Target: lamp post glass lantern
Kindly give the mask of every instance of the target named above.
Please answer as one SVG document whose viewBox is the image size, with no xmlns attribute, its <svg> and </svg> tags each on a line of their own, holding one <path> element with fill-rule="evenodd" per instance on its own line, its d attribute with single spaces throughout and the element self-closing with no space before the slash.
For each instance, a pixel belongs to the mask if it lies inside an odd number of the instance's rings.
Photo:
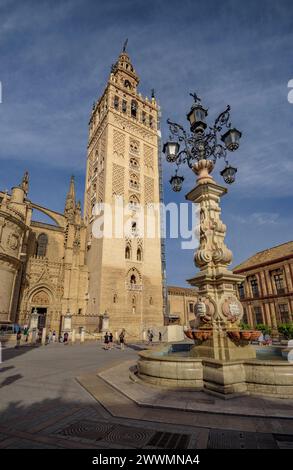
<svg viewBox="0 0 293 470">
<path fill-rule="evenodd" d="M 180 192 L 182 188 L 182 184 L 184 180 L 184 177 L 182 176 L 178 176 L 176 171 L 174 176 L 171 177 L 170 181 L 169 181 L 172 187 L 173 191 L 178 192 Z"/>
<path fill-rule="evenodd" d="M 169 162 L 173 162 L 176 160 L 178 152 L 180 147 L 179 143 L 171 141 L 169 141 L 164 144 L 163 151 L 166 155 L 166 160 Z"/>
<path fill-rule="evenodd" d="M 233 183 L 235 180 L 235 175 L 237 171 L 237 168 L 235 168 L 229 165 L 227 165 L 220 173 L 226 183 L 229 184 Z"/>
<path fill-rule="evenodd" d="M 222 157 L 225 163 L 225 167 L 220 173 L 226 183 L 230 184 L 234 182 L 237 169 L 229 165 L 227 158 L 227 151 L 232 152 L 236 151 L 239 147 L 239 142 L 242 135 L 239 130 L 231 126 L 230 115 L 230 106 L 228 105 L 225 110 L 218 115 L 212 126 L 207 127 L 206 118 L 208 115 L 208 110 L 202 106 L 200 97 L 193 93 L 194 103 L 187 114 L 187 118 L 190 124 L 190 132 L 186 131 L 183 126 L 168 119 L 167 122 L 169 126 L 170 133 L 170 137 L 163 147 L 163 151 L 166 156 L 166 160 L 171 163 L 175 163 L 177 167 L 175 175 L 171 177 L 170 182 L 172 189 L 176 192 L 181 190 L 184 177 L 176 175 L 181 164 L 186 164 L 192 169 L 195 163 L 201 160 L 209 160 L 214 164 Z"/>
</svg>

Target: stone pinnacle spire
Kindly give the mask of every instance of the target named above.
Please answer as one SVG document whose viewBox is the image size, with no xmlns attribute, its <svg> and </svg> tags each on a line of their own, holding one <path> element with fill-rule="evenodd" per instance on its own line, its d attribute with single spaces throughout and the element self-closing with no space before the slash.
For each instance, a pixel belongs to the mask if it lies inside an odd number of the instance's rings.
<svg viewBox="0 0 293 470">
<path fill-rule="evenodd" d="M 19 185 L 23 190 L 26 196 L 27 196 L 29 189 L 29 174 L 26 170 L 23 176 L 21 184 Z"/>
<path fill-rule="evenodd" d="M 73 219 L 74 217 L 76 205 L 75 196 L 75 187 L 74 176 L 71 176 L 70 184 L 68 193 L 66 199 L 64 214 L 66 218 Z"/>
</svg>

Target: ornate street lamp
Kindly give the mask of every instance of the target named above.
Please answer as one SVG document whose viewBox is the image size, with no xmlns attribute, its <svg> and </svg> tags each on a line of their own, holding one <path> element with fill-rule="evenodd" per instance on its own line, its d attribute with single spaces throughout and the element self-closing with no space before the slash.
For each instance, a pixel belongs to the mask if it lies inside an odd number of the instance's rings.
<svg viewBox="0 0 293 470">
<path fill-rule="evenodd" d="M 232 152 L 238 149 L 239 145 L 239 141 L 242 135 L 242 133 L 235 128 L 228 130 L 221 138 L 222 141 L 224 142 L 227 149 Z"/>
<path fill-rule="evenodd" d="M 189 120 L 190 124 L 190 129 L 192 132 L 197 131 L 203 132 L 205 128 L 206 130 L 207 125 L 205 121 L 208 114 L 208 110 L 202 107 L 200 103 L 200 98 L 198 98 L 196 94 L 192 94 L 190 95 L 194 97 L 195 103 L 191 108 L 191 109 L 187 115 L 187 119 Z"/>
<path fill-rule="evenodd" d="M 241 136 L 241 132 L 235 128 L 231 128 L 230 115 L 230 105 L 217 117 L 212 127 L 207 128 L 206 119 L 208 114 L 208 110 L 202 106 L 200 98 L 194 93 L 190 95 L 194 98 L 194 102 L 187 116 L 190 126 L 190 134 L 180 125 L 167 119 L 171 135 L 169 141 L 164 144 L 163 151 L 166 156 L 166 160 L 171 163 L 176 163 L 177 167 L 175 175 L 171 177 L 170 182 L 174 191 L 180 191 L 182 187 L 183 177 L 177 175 L 178 168 L 182 163 L 187 163 L 190 168 L 194 168 L 195 163 L 200 162 L 200 160 L 210 160 L 213 167 L 217 159 L 222 158 L 225 162 L 225 167 L 220 173 L 228 185 L 235 181 L 235 176 L 237 169 L 229 165 L 226 156 L 228 151 L 233 152 L 238 149 Z M 180 144 L 184 147 L 180 151 Z M 223 132 L 226 127 L 227 131 Z"/>
<path fill-rule="evenodd" d="M 173 191 L 177 192 L 181 191 L 182 187 L 182 184 L 184 180 L 184 177 L 182 176 L 178 176 L 177 173 L 178 170 L 176 170 L 175 173 L 175 175 L 171 177 L 171 178 L 169 181 L 172 187 Z"/>
<path fill-rule="evenodd" d="M 233 273 L 228 268 L 232 260 L 232 251 L 225 245 L 226 226 L 221 219 L 220 198 L 227 193 L 227 188 L 217 183 L 213 178 L 211 174 L 218 159 L 222 158 L 226 164 L 220 173 L 226 184 L 234 183 L 237 169 L 229 164 L 226 157 L 227 152 L 233 152 L 238 149 L 241 132 L 231 126 L 229 105 L 216 119 L 211 127 L 207 125 L 206 120 L 208 113 L 207 109 L 202 106 L 200 98 L 196 94 L 192 94 L 194 102 L 187 116 L 190 126 L 190 132 L 186 131 L 181 125 L 168 120 L 171 138 L 163 148 L 168 161 L 176 165 L 175 175 L 171 177 L 170 182 L 173 190 L 177 192 L 181 190 L 184 177 L 177 174 L 181 164 L 186 163 L 197 176 L 196 185 L 185 195 L 186 199 L 199 206 L 199 213 L 198 224 L 196 228 L 199 235 L 199 242 L 194 254 L 194 263 L 199 270 L 188 282 L 199 290 L 199 298 L 195 312 L 195 319 L 198 330 L 195 330 L 195 339 L 209 340 L 204 346 L 196 346 L 195 355 L 202 355 L 213 359 L 226 360 L 255 357 L 255 351 L 243 346 L 240 352 L 230 340 L 230 332 L 238 332 L 243 314 L 243 309 L 235 294 L 237 284 L 243 281 L 244 277 Z"/>
<path fill-rule="evenodd" d="M 235 180 L 235 175 L 237 171 L 237 168 L 235 168 L 229 165 L 227 165 L 220 173 L 224 180 L 227 184 L 232 184 Z"/>
</svg>

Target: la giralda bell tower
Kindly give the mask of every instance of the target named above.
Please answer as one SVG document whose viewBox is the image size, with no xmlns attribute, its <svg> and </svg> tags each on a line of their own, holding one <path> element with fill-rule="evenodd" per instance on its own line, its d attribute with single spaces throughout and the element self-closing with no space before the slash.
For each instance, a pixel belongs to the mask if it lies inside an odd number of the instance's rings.
<svg viewBox="0 0 293 470">
<path fill-rule="evenodd" d="M 160 201 L 159 148 L 160 129 L 158 127 L 158 118 L 159 108 L 154 97 L 150 99 L 143 97 L 137 90 L 139 78 L 124 47 L 116 63 L 112 67 L 109 79 L 103 94 L 93 107 L 89 124 L 89 137 L 86 174 L 84 218 L 87 225 L 87 263 L 89 271 L 88 314 L 102 315 L 106 312 L 109 319 L 109 330 L 115 333 L 125 329 L 128 340 L 142 338 L 148 329 L 155 330 L 163 325 L 162 265 L 161 258 L 160 211 L 155 208 Z M 99 203 L 104 203 L 112 208 L 110 217 L 105 217 L 104 228 L 96 219 L 101 216 Z M 115 219 L 115 201 L 119 201 L 119 207 L 123 208 L 122 219 L 121 214 Z M 115 228 L 114 219 L 123 223 L 125 231 Z M 97 233 L 97 226 L 105 229 L 102 235 Z M 148 219 L 152 226 L 147 229 L 147 214 L 152 214 Z"/>
</svg>

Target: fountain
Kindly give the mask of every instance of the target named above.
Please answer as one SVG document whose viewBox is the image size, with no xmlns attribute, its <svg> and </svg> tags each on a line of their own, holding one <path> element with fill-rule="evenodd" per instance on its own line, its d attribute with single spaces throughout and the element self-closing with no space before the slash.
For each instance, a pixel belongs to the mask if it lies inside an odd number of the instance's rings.
<svg viewBox="0 0 293 470">
<path fill-rule="evenodd" d="M 260 333 L 255 331 L 241 330 L 240 326 L 243 316 L 243 308 L 237 297 L 237 284 L 244 280 L 243 276 L 234 274 L 227 268 L 232 260 L 232 253 L 225 244 L 226 226 L 221 220 L 220 198 L 227 193 L 227 189 L 216 182 L 211 175 L 217 158 L 224 157 L 227 166 L 221 173 L 226 183 L 233 183 L 237 169 L 230 166 L 226 160 L 226 150 L 235 151 L 238 147 L 241 134 L 237 129 L 232 129 L 229 120 L 229 106 L 216 120 L 209 132 L 205 133 L 205 119 L 207 112 L 200 103 L 200 99 L 194 94 L 195 102 L 188 116 L 191 126 L 192 135 L 187 135 L 183 127 L 168 120 L 172 136 L 178 139 L 178 143 L 171 140 L 164 147 L 164 151 L 167 155 L 167 161 L 179 164 L 186 162 L 197 176 L 197 185 L 186 195 L 186 199 L 200 205 L 199 246 L 194 255 L 195 265 L 199 268 L 199 272 L 187 282 L 198 288 L 199 295 L 195 311 L 194 329 L 188 329 L 185 333 L 188 338 L 193 340 L 195 344 L 165 346 L 152 351 L 141 351 L 137 367 L 137 377 L 155 385 L 179 388 L 191 388 L 205 391 L 224 398 L 247 394 L 252 394 L 286 398 L 293 398 L 293 365 L 280 355 L 269 359 L 262 355 L 261 360 L 256 354 L 256 349 L 249 342 L 257 339 Z M 170 181 L 174 190 L 179 192 L 184 178 L 178 175 L 177 171 Z M 225 147 L 217 142 L 217 135 L 225 124 L 229 130 L 222 137 Z M 186 148 L 179 153 L 180 142 L 184 142 Z"/>
</svg>

